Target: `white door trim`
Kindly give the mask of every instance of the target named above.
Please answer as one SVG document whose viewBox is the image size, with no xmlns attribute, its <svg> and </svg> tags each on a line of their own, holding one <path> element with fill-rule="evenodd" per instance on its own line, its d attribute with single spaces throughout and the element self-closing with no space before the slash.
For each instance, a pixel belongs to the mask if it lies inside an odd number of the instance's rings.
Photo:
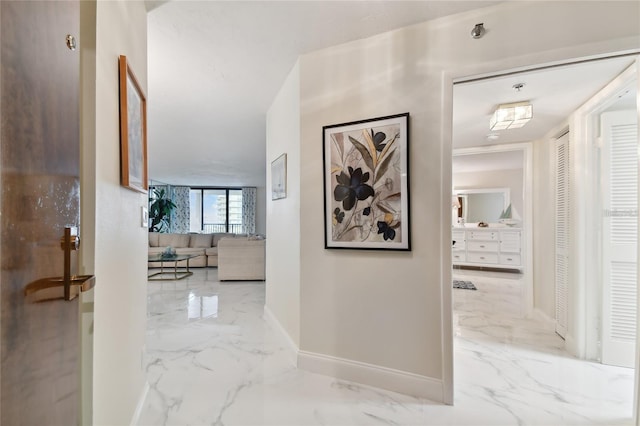
<svg viewBox="0 0 640 426">
<path fill-rule="evenodd" d="M 600 185 L 598 173 L 590 172 L 599 169 L 598 139 L 599 133 L 599 115 L 615 101 L 620 93 L 628 88 L 637 77 L 636 66 L 631 66 L 577 110 L 570 119 L 571 136 L 570 141 L 572 151 L 575 155 L 572 162 L 575 166 L 572 171 L 573 208 L 573 220 L 571 236 L 571 252 L 574 260 L 571 262 L 570 287 L 572 294 L 569 300 L 569 311 L 571 315 L 569 319 L 569 328 L 572 339 L 567 339 L 567 351 L 582 359 L 598 360 L 600 356 L 599 337 L 602 298 L 601 287 L 602 265 L 592 259 L 601 259 L 601 246 L 600 233 L 593 230 L 600 230 L 602 226 L 600 215 L 601 205 L 597 191 L 592 190 Z"/>
<path fill-rule="evenodd" d="M 570 125 L 574 131 L 576 144 L 582 141 L 584 154 L 580 163 L 582 169 L 587 170 L 594 165 L 596 149 L 598 118 L 600 113 L 616 100 L 615 96 L 634 80 L 638 95 L 640 92 L 640 59 L 636 57 L 635 68 L 631 67 L 585 104 L 573 115 Z M 591 315 L 586 315 L 586 311 L 590 309 L 600 309 L 600 294 L 596 294 L 601 287 L 595 281 L 601 272 L 600 265 L 583 261 L 587 252 L 593 256 L 597 254 L 598 242 L 583 233 L 582 241 L 589 244 L 586 250 L 581 250 L 578 254 L 582 260 L 580 274 L 575 278 L 581 281 L 586 294 L 582 299 L 575 301 L 580 305 L 576 307 L 584 321 L 577 321 L 576 337 L 581 339 L 583 343 L 576 341 L 577 354 L 585 358 L 594 359 L 599 356 L 597 327 L 597 320 Z M 594 177 L 584 176 L 584 182 L 579 189 L 583 204 L 585 214 L 581 217 L 582 227 L 575 230 L 594 229 L 595 221 L 599 221 L 594 209 L 598 207 L 598 201 L 588 189 L 589 178 L 594 185 L 600 184 L 593 181 Z M 636 360 L 634 386 L 633 424 L 640 426 L 640 352 L 639 348 L 640 336 L 640 315 L 638 315 L 638 322 L 636 332 Z M 640 123 L 640 96 L 637 96 L 637 110 Z M 640 306 L 640 291 L 638 291 L 638 306 Z M 637 286 L 640 290 L 640 281 Z"/>
<path fill-rule="evenodd" d="M 533 205 L 532 201 L 533 195 L 533 147 L 532 142 L 522 142 L 524 143 L 502 144 L 477 147 L 453 149 L 452 156 L 474 155 L 501 152 L 522 151 L 523 155 L 523 181 L 524 207 L 523 218 L 524 244 L 523 248 L 524 254 L 524 283 L 523 302 L 524 314 L 528 317 L 532 316 L 534 306 L 533 289 Z"/>
</svg>

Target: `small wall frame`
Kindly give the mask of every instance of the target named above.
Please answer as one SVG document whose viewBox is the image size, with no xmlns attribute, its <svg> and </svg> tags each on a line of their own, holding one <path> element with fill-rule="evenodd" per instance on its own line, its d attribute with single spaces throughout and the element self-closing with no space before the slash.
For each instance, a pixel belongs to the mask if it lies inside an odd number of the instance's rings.
<svg viewBox="0 0 640 426">
<path fill-rule="evenodd" d="M 276 200 L 286 198 L 287 184 L 287 154 L 285 153 L 271 162 L 271 184 L 272 200 Z"/>
<path fill-rule="evenodd" d="M 121 169 L 121 185 L 132 190 L 144 193 L 148 193 L 147 143 L 146 98 L 124 54 L 119 56 L 119 85 L 120 107 L 120 147 Z"/>
</svg>

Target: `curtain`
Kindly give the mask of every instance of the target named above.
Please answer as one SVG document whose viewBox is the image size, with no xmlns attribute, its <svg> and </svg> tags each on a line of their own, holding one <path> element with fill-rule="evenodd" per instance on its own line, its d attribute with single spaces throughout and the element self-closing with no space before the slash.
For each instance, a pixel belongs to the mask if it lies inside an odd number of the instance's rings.
<svg viewBox="0 0 640 426">
<path fill-rule="evenodd" d="M 174 186 L 172 190 L 171 198 L 176 206 L 171 215 L 171 233 L 190 233 L 190 187 Z"/>
<path fill-rule="evenodd" d="M 256 187 L 247 187 L 242 189 L 242 221 L 245 233 L 250 234 L 255 234 L 256 201 Z"/>
</svg>

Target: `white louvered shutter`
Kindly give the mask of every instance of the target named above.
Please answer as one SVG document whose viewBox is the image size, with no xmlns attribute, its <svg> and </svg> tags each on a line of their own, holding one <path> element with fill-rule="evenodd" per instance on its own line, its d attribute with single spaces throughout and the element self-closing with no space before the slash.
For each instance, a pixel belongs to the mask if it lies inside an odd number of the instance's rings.
<svg viewBox="0 0 640 426">
<path fill-rule="evenodd" d="M 617 111 L 602 114 L 603 158 L 602 170 L 604 211 L 603 218 L 603 298 L 602 363 L 627 367 L 633 367 L 635 351 L 636 325 L 637 267 L 638 189 L 638 140 L 636 111 Z"/>
<path fill-rule="evenodd" d="M 570 204 L 569 179 L 570 175 L 569 140 L 568 133 L 556 140 L 555 144 L 556 156 L 556 204 L 555 241 L 555 308 L 556 332 L 564 339 L 567 329 L 568 307 L 569 253 L 569 218 Z"/>
</svg>

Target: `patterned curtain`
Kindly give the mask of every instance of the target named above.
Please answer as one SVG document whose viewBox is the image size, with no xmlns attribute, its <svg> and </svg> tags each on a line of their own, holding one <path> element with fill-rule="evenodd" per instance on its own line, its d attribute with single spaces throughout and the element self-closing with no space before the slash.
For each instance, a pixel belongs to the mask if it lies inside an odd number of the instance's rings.
<svg viewBox="0 0 640 426">
<path fill-rule="evenodd" d="M 251 234 L 255 233 L 256 202 L 256 187 L 250 187 L 252 188 L 246 187 L 248 188 L 242 188 L 242 221 L 244 229 L 244 233 Z"/>
<path fill-rule="evenodd" d="M 176 206 L 171 215 L 171 233 L 190 233 L 190 187 L 180 187 L 176 186 L 171 188 L 172 190 L 171 198 Z"/>
</svg>

